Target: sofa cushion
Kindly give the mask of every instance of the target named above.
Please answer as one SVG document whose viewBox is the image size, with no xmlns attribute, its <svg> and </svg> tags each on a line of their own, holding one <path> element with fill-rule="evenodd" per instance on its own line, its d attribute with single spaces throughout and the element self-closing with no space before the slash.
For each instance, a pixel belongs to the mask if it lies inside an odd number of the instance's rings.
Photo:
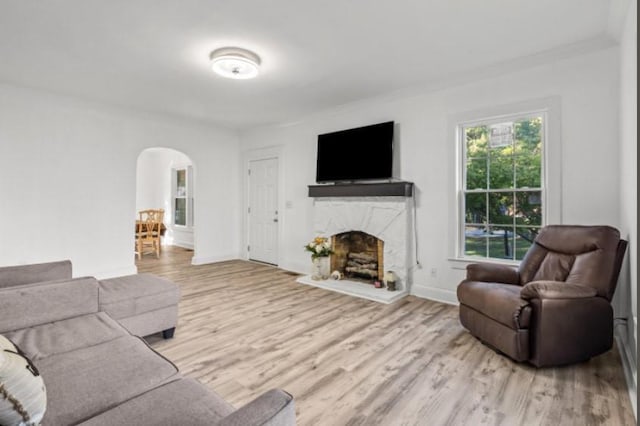
<svg viewBox="0 0 640 426">
<path fill-rule="evenodd" d="M 178 305 L 180 297 L 179 289 L 176 284 L 166 279 L 150 274 L 138 274 L 108 279 L 100 281 L 99 301 L 100 309 L 106 312 L 115 319 L 126 318 L 170 306 Z"/>
<path fill-rule="evenodd" d="M 514 285 L 473 281 L 463 281 L 457 288 L 458 301 L 463 304 L 514 330 L 529 327 L 531 312 L 531 308 L 528 301 L 521 298 L 520 293 L 522 287 Z"/>
<path fill-rule="evenodd" d="M 92 277 L 84 277 L 67 280 L 60 280 L 36 283 L 10 287 L 0 288 L 0 332 L 4 332 L 21 329 L 72 317 L 98 312 L 98 281 Z"/>
<path fill-rule="evenodd" d="M 273 426 L 279 426 L 296 425 L 295 407 L 292 395 L 280 389 L 273 389 L 264 393 L 224 418 L 215 425 L 219 426 L 243 426 L 250 425 Z"/>
<path fill-rule="evenodd" d="M 49 399 L 48 408 L 43 421 L 43 425 L 59 425 L 74 424 L 85 420 L 178 377 L 176 367 L 154 351 L 141 339 L 130 335 L 126 335 L 110 341 L 68 352 L 61 353 L 40 359 L 36 363 L 47 386 Z"/>
<path fill-rule="evenodd" d="M 180 379 L 152 390 L 98 415 L 82 423 L 82 426 L 140 425 L 169 426 L 178 425 L 201 426 L 208 426 L 216 423 L 220 419 L 234 411 L 233 407 L 217 395 L 193 379 Z"/>
<path fill-rule="evenodd" d="M 40 282 L 65 279 L 68 280 L 72 278 L 72 263 L 68 260 L 62 261 L 14 266 L 0 267 L 0 288 L 20 285 Z"/>
<path fill-rule="evenodd" d="M 108 342 L 120 337 L 128 335 L 127 331 L 119 324 L 103 312 L 99 312 L 54 322 L 6 333 L 8 337 L 18 344 L 27 355 L 34 361 L 54 355 Z"/>
<path fill-rule="evenodd" d="M 46 409 L 46 390 L 40 373 L 30 360 L 20 349 L 4 336 L 0 335 L 0 425 L 39 424 Z"/>
<path fill-rule="evenodd" d="M 133 316 L 131 317 L 118 319 L 118 322 L 132 334 L 143 337 L 176 327 L 178 318 L 178 306 L 176 305 L 171 306 Z"/>
</svg>

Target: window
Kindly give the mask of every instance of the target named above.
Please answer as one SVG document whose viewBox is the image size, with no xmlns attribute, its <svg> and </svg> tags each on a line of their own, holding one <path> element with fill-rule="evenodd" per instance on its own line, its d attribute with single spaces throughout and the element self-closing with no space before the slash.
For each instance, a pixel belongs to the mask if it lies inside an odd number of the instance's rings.
<svg viewBox="0 0 640 426">
<path fill-rule="evenodd" d="M 173 179 L 172 185 L 173 193 L 173 224 L 178 226 L 193 227 L 193 211 L 193 203 L 191 179 L 191 167 L 173 169 L 172 173 Z"/>
<path fill-rule="evenodd" d="M 459 190 L 460 196 L 460 237 L 459 257 L 476 257 L 517 261 L 522 259 L 540 229 L 545 223 L 545 193 L 543 153 L 545 138 L 546 111 L 466 122 L 458 125 L 459 142 L 461 146 L 462 177 Z"/>
</svg>

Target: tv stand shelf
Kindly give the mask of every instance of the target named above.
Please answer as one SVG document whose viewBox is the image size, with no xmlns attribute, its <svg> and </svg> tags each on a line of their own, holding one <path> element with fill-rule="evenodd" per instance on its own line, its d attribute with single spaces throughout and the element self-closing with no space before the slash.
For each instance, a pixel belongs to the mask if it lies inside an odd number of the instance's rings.
<svg viewBox="0 0 640 426">
<path fill-rule="evenodd" d="M 320 185 L 309 185 L 309 197 L 317 198 L 328 197 L 360 197 L 383 196 L 388 196 L 411 197 L 413 194 L 413 183 L 401 181 L 399 182 L 367 183 L 343 183 Z"/>
</svg>

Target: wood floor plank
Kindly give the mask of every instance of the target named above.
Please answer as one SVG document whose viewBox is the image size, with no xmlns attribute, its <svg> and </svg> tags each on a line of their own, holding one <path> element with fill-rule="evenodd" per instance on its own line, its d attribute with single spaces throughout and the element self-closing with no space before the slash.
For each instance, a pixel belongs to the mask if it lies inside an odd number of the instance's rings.
<svg viewBox="0 0 640 426">
<path fill-rule="evenodd" d="M 630 425 L 636 424 L 626 389 L 617 348 L 586 363 L 560 368 L 537 369 L 525 364 L 517 364 L 483 345 L 460 326 L 456 307 L 410 296 L 389 306 L 295 283 L 296 275 L 268 265 L 244 261 L 230 261 L 207 265 L 191 265 L 192 251 L 169 246 L 159 258 L 144 256 L 137 269 L 166 277 L 179 284 L 182 293 L 179 322 L 175 337 L 169 341 L 155 335 L 147 338 L 154 348 L 177 364 L 184 375 L 198 379 L 236 406 L 241 406 L 271 388 L 280 386 L 294 395 L 298 424 L 303 425 Z"/>
</svg>

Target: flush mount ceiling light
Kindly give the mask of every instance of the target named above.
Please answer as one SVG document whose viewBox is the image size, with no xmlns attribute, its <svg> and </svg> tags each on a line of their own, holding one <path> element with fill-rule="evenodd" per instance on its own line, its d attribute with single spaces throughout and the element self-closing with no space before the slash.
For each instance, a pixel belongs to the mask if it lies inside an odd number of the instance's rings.
<svg viewBox="0 0 640 426">
<path fill-rule="evenodd" d="M 236 79 L 250 79 L 256 77 L 259 71 L 260 60 L 259 56 L 252 52 L 245 49 L 232 47 L 225 47 L 213 51 L 210 55 L 211 64 L 214 72 L 224 77 Z"/>
</svg>

